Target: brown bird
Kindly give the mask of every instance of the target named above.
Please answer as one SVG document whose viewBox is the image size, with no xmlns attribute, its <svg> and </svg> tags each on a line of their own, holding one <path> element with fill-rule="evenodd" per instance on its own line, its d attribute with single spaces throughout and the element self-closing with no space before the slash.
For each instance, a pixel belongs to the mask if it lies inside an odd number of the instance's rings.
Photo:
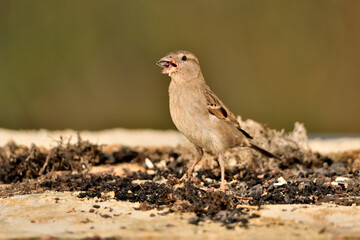
<svg viewBox="0 0 360 240">
<path fill-rule="evenodd" d="M 210 89 L 205 81 L 201 71 L 199 61 L 194 54 L 183 50 L 171 52 L 157 62 L 157 65 L 163 68 L 162 73 L 167 74 L 171 77 L 169 89 L 170 111 L 172 119 L 178 130 L 194 144 L 196 148 L 196 154 L 194 162 L 183 177 L 182 180 L 189 180 L 194 168 L 201 159 L 203 155 L 203 149 L 207 150 L 218 156 L 218 160 L 221 171 L 221 182 L 220 189 L 225 191 L 226 187 L 225 182 L 224 153 L 227 149 L 238 146 L 247 146 L 256 150 L 269 157 L 277 158 L 275 155 L 267 151 L 252 143 L 252 137 L 245 131 L 241 127 L 235 116 Z"/>
</svg>

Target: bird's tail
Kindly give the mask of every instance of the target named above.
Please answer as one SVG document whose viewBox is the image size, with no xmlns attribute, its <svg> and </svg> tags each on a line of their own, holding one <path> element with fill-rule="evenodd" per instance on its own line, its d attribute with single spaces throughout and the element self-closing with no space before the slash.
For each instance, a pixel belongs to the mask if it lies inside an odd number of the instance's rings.
<svg viewBox="0 0 360 240">
<path fill-rule="evenodd" d="M 252 143 L 250 143 L 250 147 L 254 149 L 255 150 L 256 150 L 265 156 L 272 158 L 280 159 L 279 157 L 272 153 Z"/>
</svg>

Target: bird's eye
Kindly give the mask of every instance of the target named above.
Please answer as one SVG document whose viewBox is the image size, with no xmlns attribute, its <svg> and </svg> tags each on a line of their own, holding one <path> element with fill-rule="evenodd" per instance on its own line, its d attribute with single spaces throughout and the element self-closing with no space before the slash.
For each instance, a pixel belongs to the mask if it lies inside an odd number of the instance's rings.
<svg viewBox="0 0 360 240">
<path fill-rule="evenodd" d="M 186 61 L 187 59 L 188 58 L 184 55 L 182 58 L 182 61 Z"/>
</svg>

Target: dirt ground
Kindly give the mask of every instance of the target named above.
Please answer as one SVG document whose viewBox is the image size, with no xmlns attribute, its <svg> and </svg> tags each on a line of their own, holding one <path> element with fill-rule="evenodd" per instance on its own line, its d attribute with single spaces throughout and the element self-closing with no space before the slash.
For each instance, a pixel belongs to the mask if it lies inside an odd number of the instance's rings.
<svg viewBox="0 0 360 240">
<path fill-rule="evenodd" d="M 280 160 L 270 159 L 246 149 L 237 149 L 227 152 L 226 178 L 229 188 L 226 192 L 218 191 L 220 174 L 216 159 L 208 152 L 190 182 L 179 182 L 192 158 L 191 146 L 175 131 L 131 130 L 120 129 L 97 132 L 84 132 L 78 137 L 75 131 L 54 132 L 44 131 L 15 131 L 0 129 L 0 238 L 44 238 L 82 239 L 119 238 L 170 238 L 194 238 L 205 239 L 230 238 L 257 239 L 264 236 L 268 239 L 360 239 L 360 182 L 359 178 L 360 164 L 360 141 L 359 137 L 309 140 L 300 125 L 291 133 L 277 132 L 261 126 L 258 137 L 263 146 L 281 156 Z M 248 121 L 246 126 L 252 129 L 254 123 Z M 251 134 L 256 135 L 255 129 Z"/>
<path fill-rule="evenodd" d="M 50 237 L 66 239 L 85 238 L 143 238 L 151 239 L 155 238 L 178 239 L 215 239 L 230 238 L 257 239 L 263 238 L 270 239 L 330 239 L 334 236 L 338 239 L 348 239 L 349 235 L 355 239 L 360 237 L 357 227 L 360 220 L 360 207 L 348 207 L 324 204 L 320 205 L 264 205 L 260 210 L 256 207 L 245 206 L 248 210 L 261 216 L 250 220 L 246 227 L 237 227 L 233 229 L 228 229 L 219 223 L 208 220 L 197 224 L 189 224 L 190 220 L 194 218 L 194 213 L 169 213 L 167 208 L 160 211 L 154 209 L 146 211 L 134 210 L 139 204 L 116 200 L 98 201 L 94 199 L 79 199 L 76 193 L 63 193 L 50 191 L 42 194 L 19 195 L 0 201 L 0 219 L 2 223 L 0 229 L 2 239 L 11 238 L 33 238 L 42 236 L 44 240 Z"/>
</svg>

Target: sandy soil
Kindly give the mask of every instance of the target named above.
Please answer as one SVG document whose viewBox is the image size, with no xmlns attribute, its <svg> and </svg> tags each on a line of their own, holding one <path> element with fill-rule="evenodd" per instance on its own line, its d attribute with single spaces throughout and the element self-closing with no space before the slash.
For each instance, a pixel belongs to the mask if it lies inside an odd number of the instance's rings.
<svg viewBox="0 0 360 240">
<path fill-rule="evenodd" d="M 110 200 L 102 202 L 92 199 L 80 199 L 74 196 L 78 193 L 45 192 L 47 193 L 11 197 L 7 199 L 0 199 L 0 239 L 17 238 L 26 238 L 51 237 L 66 239 L 74 239 L 98 236 L 104 238 L 112 237 L 129 239 L 140 238 L 151 239 L 155 238 L 170 239 L 210 239 L 237 238 L 241 235 L 242 239 L 257 239 L 266 237 L 266 239 L 347 239 L 351 236 L 355 239 L 360 238 L 360 230 L 358 226 L 360 219 L 360 207 L 349 207 L 330 205 L 268 205 L 257 211 L 255 206 L 252 211 L 258 212 L 262 217 L 250 221 L 248 228 L 236 228 L 230 231 L 219 223 L 209 222 L 202 222 L 197 225 L 189 224 L 188 220 L 194 215 L 187 213 L 177 213 L 160 215 L 167 210 L 159 211 L 154 210 L 144 211 L 134 210 L 139 204 L 126 202 Z"/>
</svg>

